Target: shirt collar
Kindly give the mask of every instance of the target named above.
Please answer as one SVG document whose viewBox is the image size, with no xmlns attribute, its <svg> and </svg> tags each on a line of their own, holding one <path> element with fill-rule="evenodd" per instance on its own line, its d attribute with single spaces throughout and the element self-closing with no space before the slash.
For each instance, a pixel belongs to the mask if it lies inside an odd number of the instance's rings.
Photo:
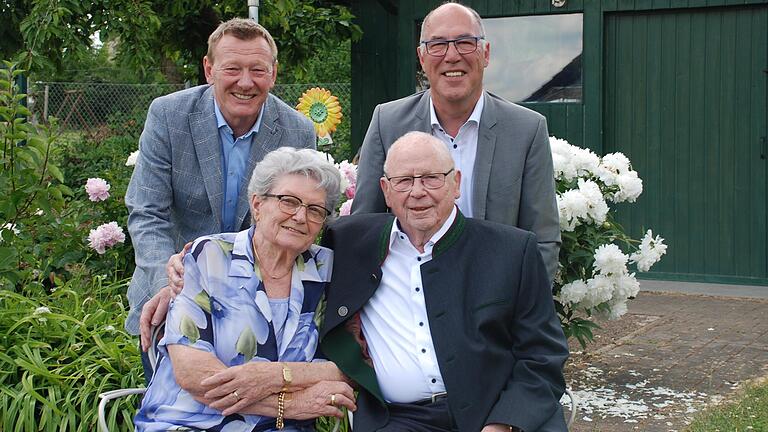
<svg viewBox="0 0 768 432">
<path fill-rule="evenodd" d="M 484 104 L 485 92 L 483 92 L 480 97 L 475 106 L 470 116 L 465 124 L 470 122 L 474 122 L 479 125 Z M 430 123 L 432 127 L 437 127 L 442 128 L 437 117 L 433 102 L 430 96 L 429 100 L 430 108 Z"/>
<path fill-rule="evenodd" d="M 254 276 L 254 266 L 255 262 L 252 244 L 252 237 L 256 227 L 251 227 L 250 229 L 238 232 L 235 239 L 232 252 L 232 260 L 230 266 L 229 275 L 232 276 L 249 278 Z M 303 281 L 322 282 L 323 280 L 318 271 L 316 259 L 318 252 L 317 248 L 311 245 L 309 249 L 297 257 L 293 268 L 298 272 L 299 279 Z"/>
<path fill-rule="evenodd" d="M 429 240 L 425 245 L 425 252 L 427 248 L 431 249 L 446 233 L 452 225 L 457 214 L 457 206 L 454 205 L 449 216 L 439 229 Z M 400 229 L 399 222 L 397 217 L 392 225 L 389 246 L 391 249 L 398 236 L 402 234 L 407 238 L 407 233 Z"/>
<path fill-rule="evenodd" d="M 220 131 L 223 126 L 230 134 L 234 134 L 231 128 L 226 121 L 215 98 L 214 99 L 214 110 L 217 122 L 217 127 Z M 240 137 L 234 137 L 235 139 L 242 138 L 246 138 L 253 134 L 258 133 L 262 119 L 268 100 L 262 105 L 262 107 L 256 121 L 250 130 Z"/>
</svg>

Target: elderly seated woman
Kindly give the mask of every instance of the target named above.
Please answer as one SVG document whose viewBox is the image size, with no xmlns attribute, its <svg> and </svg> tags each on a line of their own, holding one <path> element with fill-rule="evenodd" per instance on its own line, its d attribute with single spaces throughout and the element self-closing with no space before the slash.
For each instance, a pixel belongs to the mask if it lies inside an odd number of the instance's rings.
<svg viewBox="0 0 768 432">
<path fill-rule="evenodd" d="M 168 311 L 164 336 L 158 347 L 164 353 L 134 421 L 138 431 L 197 430 L 228 431 L 313 431 L 314 419 L 321 416 L 342 416 L 341 406 L 355 410 L 353 390 L 333 363 L 315 358 L 318 341 L 317 314 L 331 275 L 332 251 L 312 244 L 339 198 L 340 175 L 337 169 L 316 151 L 281 148 L 270 153 L 255 168 L 248 188 L 253 226 L 246 231 L 207 236 L 197 239 L 184 258 L 184 286 Z"/>
</svg>

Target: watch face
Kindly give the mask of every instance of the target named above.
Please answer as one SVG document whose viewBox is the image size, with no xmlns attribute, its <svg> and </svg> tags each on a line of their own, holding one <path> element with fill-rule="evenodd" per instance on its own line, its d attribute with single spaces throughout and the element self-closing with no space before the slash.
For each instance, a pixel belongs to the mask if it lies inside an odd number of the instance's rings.
<svg viewBox="0 0 768 432">
<path fill-rule="evenodd" d="M 292 377 L 291 370 L 286 367 L 283 367 L 283 379 L 285 382 L 286 383 L 291 383 L 292 381 Z"/>
</svg>

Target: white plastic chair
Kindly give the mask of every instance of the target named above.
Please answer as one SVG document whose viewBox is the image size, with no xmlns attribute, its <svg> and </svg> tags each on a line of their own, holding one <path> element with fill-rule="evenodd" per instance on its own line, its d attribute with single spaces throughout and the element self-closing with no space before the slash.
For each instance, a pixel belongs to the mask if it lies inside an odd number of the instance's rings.
<svg viewBox="0 0 768 432">
<path fill-rule="evenodd" d="M 565 390 L 565 394 L 568 395 L 570 402 L 570 415 L 567 421 L 567 427 L 570 431 L 570 428 L 575 419 L 577 413 L 578 407 L 578 402 L 574 394 L 566 386 Z"/>
<path fill-rule="evenodd" d="M 98 424 L 100 432 L 109 432 L 106 420 L 106 407 L 109 401 L 131 395 L 146 393 L 146 388 L 129 388 L 127 389 L 118 389 L 105 392 L 98 395 L 100 401 L 98 407 Z M 158 337 L 164 326 L 162 324 L 152 329 L 150 348 L 148 350 L 148 355 L 151 368 L 154 374 L 159 356 L 157 349 L 157 343 Z"/>
</svg>

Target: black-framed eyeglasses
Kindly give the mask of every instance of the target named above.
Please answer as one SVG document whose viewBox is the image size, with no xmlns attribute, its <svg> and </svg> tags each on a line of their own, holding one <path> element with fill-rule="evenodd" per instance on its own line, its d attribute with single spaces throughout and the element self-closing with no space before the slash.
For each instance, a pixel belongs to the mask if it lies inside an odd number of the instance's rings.
<svg viewBox="0 0 768 432">
<path fill-rule="evenodd" d="M 479 41 L 485 38 L 481 36 L 467 36 L 454 39 L 437 39 L 419 42 L 425 46 L 427 54 L 440 57 L 445 56 L 448 50 L 450 43 L 453 43 L 458 53 L 464 55 L 473 53 L 477 50 Z"/>
<path fill-rule="evenodd" d="M 445 184 L 447 175 L 454 171 L 453 167 L 450 170 L 444 173 L 430 173 L 413 176 L 403 176 L 385 177 L 391 185 L 394 190 L 400 192 L 405 192 L 410 191 L 415 183 L 415 179 L 420 179 L 422 186 L 427 189 L 439 189 Z"/>
<path fill-rule="evenodd" d="M 269 197 L 278 199 L 278 208 L 286 214 L 295 215 L 301 207 L 305 207 L 307 218 L 312 221 L 318 223 L 323 223 L 331 213 L 331 211 L 322 206 L 314 204 L 304 204 L 301 199 L 292 195 L 284 194 L 264 194 L 263 197 Z"/>
</svg>

